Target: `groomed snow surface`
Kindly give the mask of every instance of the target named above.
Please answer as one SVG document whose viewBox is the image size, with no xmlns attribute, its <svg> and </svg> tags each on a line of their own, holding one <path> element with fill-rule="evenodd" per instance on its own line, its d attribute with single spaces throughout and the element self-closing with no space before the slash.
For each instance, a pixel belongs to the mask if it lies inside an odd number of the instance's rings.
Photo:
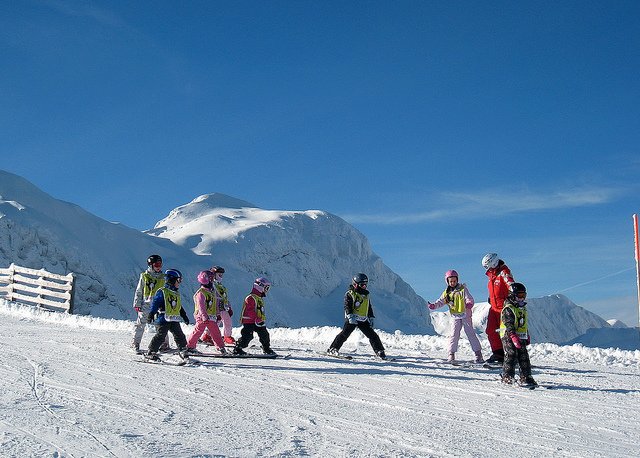
<svg viewBox="0 0 640 458">
<path fill-rule="evenodd" d="M 392 361 L 384 362 L 373 359 L 367 340 L 356 330 L 342 349 L 355 357 L 351 361 L 326 357 L 315 353 L 328 347 L 339 328 L 270 329 L 273 347 L 288 359 L 203 359 L 204 365 L 182 367 L 144 363 L 129 348 L 133 324 L 129 322 L 42 312 L 0 300 L 4 350 L 0 355 L 1 404 L 0 409 L 0 455 L 4 457 L 194 457 L 223 456 L 238 457 L 271 456 L 358 457 L 362 456 L 447 457 L 638 457 L 638 426 L 640 422 L 640 352 L 534 343 L 530 350 L 536 380 L 548 388 L 530 390 L 500 384 L 498 371 L 475 367 L 454 367 L 443 362 L 447 352 L 447 337 L 380 333 Z M 472 354 L 465 337 L 461 339 L 460 359 L 471 359 Z M 248 351 L 260 352 L 256 337 Z M 145 334 L 144 345 L 152 334 Z"/>
</svg>

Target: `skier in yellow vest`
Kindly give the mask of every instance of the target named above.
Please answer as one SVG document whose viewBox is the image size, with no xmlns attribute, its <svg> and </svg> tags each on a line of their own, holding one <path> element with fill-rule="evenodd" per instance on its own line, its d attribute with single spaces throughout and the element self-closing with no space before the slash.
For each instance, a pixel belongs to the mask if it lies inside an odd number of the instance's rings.
<svg viewBox="0 0 640 458">
<path fill-rule="evenodd" d="M 266 326 L 266 316 L 264 306 L 264 299 L 268 292 L 271 286 L 271 282 L 267 279 L 263 277 L 259 277 L 254 281 L 251 292 L 244 300 L 241 316 L 241 323 L 243 326 L 241 330 L 241 336 L 237 341 L 233 351 L 234 355 L 243 356 L 247 354 L 244 350 L 253 338 L 254 332 L 257 333 L 263 349 L 263 353 L 267 355 L 277 355 L 270 347 L 270 336 Z"/>
<path fill-rule="evenodd" d="M 168 269 L 165 273 L 165 286 L 158 291 L 153 298 L 150 311 L 147 318 L 148 323 L 155 321 L 157 328 L 157 332 L 150 342 L 148 348 L 147 359 L 158 359 L 157 351 L 169 332 L 171 332 L 178 347 L 181 357 L 186 357 L 187 341 L 183 331 L 182 332 L 180 321 L 188 325 L 189 321 L 188 315 L 182 306 L 179 288 L 182 278 L 182 274 L 176 269 Z"/>
<path fill-rule="evenodd" d="M 516 362 L 519 366 L 519 385 L 534 387 L 538 386 L 531 374 L 531 366 L 527 347 L 530 343 L 526 305 L 526 288 L 523 284 L 515 282 L 511 286 L 511 292 L 505 301 L 501 314 L 500 327 L 500 334 L 505 354 L 503 365 L 502 381 L 511 385 L 514 381 Z"/>
<path fill-rule="evenodd" d="M 443 306 L 448 305 L 451 316 L 451 335 L 449 341 L 449 353 L 448 362 L 455 362 L 455 354 L 458 348 L 458 342 L 461 334 L 461 330 L 464 329 L 472 349 L 475 355 L 474 363 L 484 363 L 481 350 L 481 345 L 473 327 L 472 320 L 472 309 L 474 305 L 474 300 L 467 287 L 464 283 L 459 283 L 458 274 L 456 270 L 448 270 L 445 274 L 445 280 L 447 287 L 443 292 L 438 300 L 433 303 L 427 301 L 427 305 L 430 310 L 434 310 Z"/>
<path fill-rule="evenodd" d="M 137 319 L 134 328 L 133 340 L 131 346 L 137 353 L 141 353 L 140 346 L 147 323 L 147 316 L 149 312 L 152 299 L 157 291 L 164 286 L 165 280 L 165 276 L 162 270 L 163 261 L 160 255 L 154 254 L 149 256 L 147 260 L 148 268 L 140 274 L 138 285 L 134 294 L 133 307 L 137 314 Z M 169 349 L 168 335 L 165 341 L 162 349 Z"/>
<path fill-rule="evenodd" d="M 373 322 L 375 317 L 367 288 L 368 284 L 368 278 L 366 274 L 362 273 L 357 273 L 352 279 L 352 283 L 349 288 L 344 297 L 344 303 L 345 319 L 342 331 L 335 338 L 327 352 L 330 355 L 337 356 L 341 347 L 355 329 L 359 328 L 368 339 L 376 355 L 382 359 L 386 359 L 384 348 L 380 338 L 373 328 Z"/>
</svg>

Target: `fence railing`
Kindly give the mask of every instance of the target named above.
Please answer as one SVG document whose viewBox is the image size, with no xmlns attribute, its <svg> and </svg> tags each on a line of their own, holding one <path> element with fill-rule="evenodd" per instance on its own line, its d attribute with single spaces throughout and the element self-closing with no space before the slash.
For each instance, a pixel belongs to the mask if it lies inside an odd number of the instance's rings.
<svg viewBox="0 0 640 458">
<path fill-rule="evenodd" d="M 0 268 L 0 296 L 10 301 L 21 302 L 59 312 L 73 313 L 74 297 L 74 277 L 73 273 L 62 275 L 51 273 L 43 269 L 39 270 L 25 268 L 12 264 L 7 268 Z"/>
</svg>

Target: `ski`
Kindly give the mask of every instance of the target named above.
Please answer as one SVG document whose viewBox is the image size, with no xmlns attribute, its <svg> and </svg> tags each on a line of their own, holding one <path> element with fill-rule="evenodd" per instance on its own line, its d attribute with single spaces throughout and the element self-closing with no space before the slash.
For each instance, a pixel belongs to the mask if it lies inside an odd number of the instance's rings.
<svg viewBox="0 0 640 458">
<path fill-rule="evenodd" d="M 247 353 L 244 355 L 238 355 L 230 353 L 216 353 L 200 352 L 202 353 L 193 354 L 189 355 L 198 358 L 202 357 L 205 358 L 247 358 L 270 359 L 283 358 L 287 358 L 291 355 L 267 354 L 251 353 Z"/>
<path fill-rule="evenodd" d="M 325 351 L 325 352 L 319 351 L 321 352 L 317 352 L 317 354 L 333 358 L 340 359 L 349 360 L 353 360 L 353 357 L 349 355 L 340 354 L 336 354 L 330 353 Z"/>
<path fill-rule="evenodd" d="M 159 359 L 151 359 L 145 356 L 140 360 L 137 361 L 150 364 L 158 364 L 174 366 L 183 366 L 195 363 L 197 364 L 197 362 L 193 361 L 188 358 L 182 358 L 178 361 L 175 361 L 158 358 Z"/>
</svg>

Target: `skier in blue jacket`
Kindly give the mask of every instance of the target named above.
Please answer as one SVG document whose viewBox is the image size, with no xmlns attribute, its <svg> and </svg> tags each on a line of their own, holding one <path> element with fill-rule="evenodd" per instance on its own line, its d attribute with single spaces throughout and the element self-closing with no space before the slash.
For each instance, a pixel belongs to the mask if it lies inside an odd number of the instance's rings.
<svg viewBox="0 0 640 458">
<path fill-rule="evenodd" d="M 164 287 L 157 291 L 152 301 L 150 311 L 147 318 L 148 323 L 156 322 L 157 332 L 150 342 L 148 349 L 148 359 L 158 359 L 157 353 L 168 332 L 172 333 L 181 355 L 184 354 L 187 348 L 187 341 L 180 324 L 181 321 L 188 325 L 189 321 L 188 315 L 181 304 L 180 294 L 178 290 L 182 279 L 182 274 L 176 269 L 168 269 L 165 273 L 165 277 L 166 281 Z"/>
</svg>

